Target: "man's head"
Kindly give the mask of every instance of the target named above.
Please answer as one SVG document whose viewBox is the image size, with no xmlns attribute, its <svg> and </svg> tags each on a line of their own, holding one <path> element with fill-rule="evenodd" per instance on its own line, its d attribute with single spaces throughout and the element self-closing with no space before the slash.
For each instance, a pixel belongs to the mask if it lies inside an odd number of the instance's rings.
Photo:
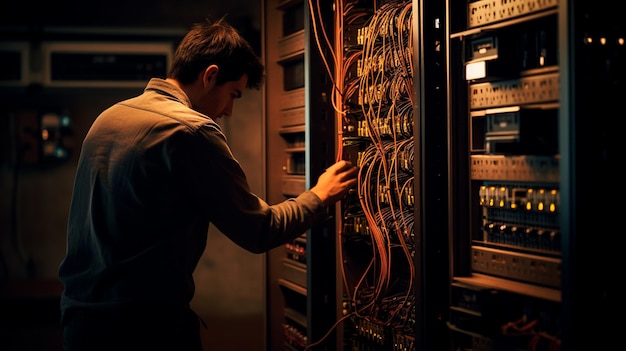
<svg viewBox="0 0 626 351">
<path fill-rule="evenodd" d="M 249 43 L 236 30 L 222 18 L 214 22 L 207 20 L 202 23 L 195 23 L 178 45 L 168 75 L 168 79 L 176 81 L 185 91 L 191 100 L 193 108 L 213 118 L 217 118 L 231 114 L 233 99 L 240 98 L 243 88 L 250 88 L 259 89 L 263 83 L 264 75 L 264 68 L 260 60 Z"/>
<path fill-rule="evenodd" d="M 227 81 L 235 81 L 240 79 L 244 74 L 248 76 L 247 88 L 259 89 L 263 82 L 264 68 L 260 60 L 249 43 L 241 36 L 237 30 L 225 21 L 224 17 L 214 22 L 207 19 L 204 23 L 195 23 L 178 45 L 167 78 L 174 78 L 182 84 L 189 84 L 196 80 L 200 72 L 204 70 L 211 65 L 219 66 L 220 71 L 217 78 L 217 84 L 220 85 Z"/>
</svg>

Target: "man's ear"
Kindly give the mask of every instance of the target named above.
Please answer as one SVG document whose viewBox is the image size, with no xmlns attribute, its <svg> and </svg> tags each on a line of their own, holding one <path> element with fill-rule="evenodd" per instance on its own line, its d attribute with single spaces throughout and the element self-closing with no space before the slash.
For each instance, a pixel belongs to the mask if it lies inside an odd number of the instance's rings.
<svg viewBox="0 0 626 351">
<path fill-rule="evenodd" d="M 209 65 L 205 70 L 203 74 L 202 80 L 205 87 L 207 87 L 211 88 L 216 85 L 217 81 L 217 75 L 219 71 L 219 67 L 216 65 Z"/>
</svg>

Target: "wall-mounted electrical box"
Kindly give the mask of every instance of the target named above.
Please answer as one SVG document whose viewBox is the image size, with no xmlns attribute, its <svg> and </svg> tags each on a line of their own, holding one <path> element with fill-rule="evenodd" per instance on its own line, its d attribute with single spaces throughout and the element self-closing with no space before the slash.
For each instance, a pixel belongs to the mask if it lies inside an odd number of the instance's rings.
<svg viewBox="0 0 626 351">
<path fill-rule="evenodd" d="M 56 87 L 142 87 L 151 78 L 156 77 L 165 78 L 173 52 L 173 43 L 112 42 L 45 42 L 41 48 L 43 56 L 42 85 Z"/>
</svg>

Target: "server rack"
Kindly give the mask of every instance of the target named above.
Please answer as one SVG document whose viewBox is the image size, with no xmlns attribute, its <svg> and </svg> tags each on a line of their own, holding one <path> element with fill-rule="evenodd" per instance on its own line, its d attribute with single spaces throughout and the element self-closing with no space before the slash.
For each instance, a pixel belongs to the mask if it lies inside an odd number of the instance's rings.
<svg viewBox="0 0 626 351">
<path fill-rule="evenodd" d="M 308 342 L 311 349 L 366 350 L 570 350 L 581 343 L 608 350 L 619 330 L 610 317 L 619 305 L 616 282 L 612 268 L 619 267 L 619 246 L 606 234 L 617 232 L 616 213 L 609 205 L 624 194 L 619 184 L 620 130 L 614 127 L 614 116 L 621 116 L 619 98 L 624 95 L 624 28 L 615 5 L 607 1 L 591 4 L 581 0 L 543 0 L 485 1 L 451 0 L 443 1 L 336 1 L 318 14 L 318 0 L 305 3 L 313 18 L 329 31 L 318 57 L 317 33 L 309 32 L 307 51 L 321 61 L 305 70 L 333 71 L 311 94 L 322 93 L 325 113 L 334 110 L 337 133 L 324 134 L 326 143 L 335 140 L 336 153 L 366 169 L 387 171 L 396 178 L 360 174 L 360 188 L 346 198 L 336 210 L 334 228 L 326 232 L 336 237 L 334 263 L 307 283 L 315 284 L 321 276 L 335 277 L 335 311 Z M 391 278 L 405 283 L 412 292 L 385 305 L 382 290 L 362 288 L 362 277 L 374 286 Z M 382 74 L 362 79 L 371 62 L 380 61 L 388 74 L 401 67 L 386 63 L 388 53 L 394 62 L 405 59 L 410 68 L 400 80 Z M 371 249 L 399 238 L 396 233 L 410 233 L 404 249 L 412 254 L 412 261 Z M 363 41 L 372 23 L 378 32 L 384 16 L 390 28 L 410 27 L 410 39 L 377 33 L 377 40 Z M 389 100 L 409 104 L 390 113 L 381 101 L 393 90 L 383 84 L 412 85 Z M 395 271 L 385 276 L 369 273 L 366 261 L 385 266 L 392 258 Z M 403 43 L 404 51 L 381 49 L 382 38 Z M 401 323 L 384 323 L 380 317 L 391 310 L 404 317 Z M 370 203 L 386 209 L 387 216 L 371 211 Z M 364 313 L 368 301 L 383 307 Z M 391 308 L 409 301 L 412 307 L 404 310 Z M 397 6 L 395 19 L 384 11 Z M 368 85 L 375 80 L 380 83 L 378 91 Z M 395 213 L 390 208 L 403 205 L 403 211 Z M 393 163 L 407 167 L 384 167 Z"/>
<path fill-rule="evenodd" d="M 270 202 L 279 202 L 299 194 L 314 185 L 319 175 L 336 160 L 335 126 L 329 99 L 331 86 L 328 82 L 329 77 L 323 64 L 322 55 L 315 47 L 314 27 L 311 22 L 308 3 L 303 0 L 271 0 L 264 5 L 267 81 L 266 99 L 268 154 L 268 198 Z M 268 347 L 272 350 L 303 350 L 314 340 L 324 339 L 326 343 L 317 349 L 334 350 L 334 336 L 323 337 L 335 322 L 337 304 L 335 300 L 336 282 L 334 277 L 335 265 L 335 249 L 333 208 L 329 208 L 329 218 L 283 247 L 271 251 L 267 256 L 268 288 Z"/>
<path fill-rule="evenodd" d="M 446 198 L 436 190 L 446 187 L 446 127 L 445 98 L 444 3 L 423 5 L 415 1 L 386 1 L 355 0 L 351 1 L 283 1 L 266 7 L 267 32 L 268 83 L 276 89 L 277 77 L 288 73 L 284 65 L 294 59 L 281 59 L 281 42 L 289 40 L 287 33 L 277 31 L 276 19 L 282 16 L 283 23 L 289 10 L 304 4 L 302 55 L 293 55 L 304 60 L 304 89 L 306 98 L 301 126 L 268 125 L 270 164 L 273 150 L 284 148 L 277 137 L 277 147 L 272 146 L 272 138 L 279 134 L 284 139 L 302 132 L 306 145 L 304 174 L 307 182 L 313 181 L 315 172 L 310 172 L 311 162 L 332 163 L 329 151 L 337 158 L 348 159 L 361 168 L 359 187 L 334 210 L 334 221 L 319 234 L 309 233 L 288 245 L 287 251 L 278 250 L 269 254 L 270 349 L 333 349 L 410 350 L 435 347 L 445 335 L 446 295 L 440 293 L 447 288 Z M 301 342 L 290 342 L 290 336 L 281 335 L 280 325 L 291 331 L 294 312 L 293 301 L 308 306 L 296 314 L 300 322 L 295 334 Z M 293 265 L 287 270 L 276 263 L 286 258 L 299 258 L 303 275 L 291 274 Z M 285 109 L 269 100 L 281 96 L 268 91 L 268 111 L 284 113 Z M 319 238 L 316 250 L 313 235 L 337 241 L 332 244 Z M 270 186 L 280 187 L 276 180 L 268 179 Z M 283 186 L 277 200 L 287 195 Z M 331 314 L 322 315 L 322 309 L 331 309 Z M 291 283 L 298 279 L 303 289 Z M 279 37 L 277 46 L 270 38 Z M 295 256 L 294 251 L 307 253 Z"/>
<path fill-rule="evenodd" d="M 344 63 L 340 81 L 345 83 L 342 104 L 346 113 L 343 117 L 343 157 L 351 159 L 361 167 L 360 184 L 353 199 L 349 197 L 342 204 L 341 242 L 338 249 L 342 255 L 339 265 L 344 277 L 344 315 L 352 315 L 344 328 L 343 349 L 366 350 L 444 350 L 448 338 L 445 324 L 448 282 L 447 199 L 445 195 L 447 178 L 447 126 L 445 78 L 445 8 L 441 2 L 395 1 L 359 2 L 346 13 L 342 28 Z M 392 266 L 386 274 L 372 273 L 364 274 L 363 262 L 369 262 L 371 250 L 374 262 L 382 267 Z M 390 246 L 388 255 L 381 253 L 381 249 L 368 250 L 368 245 Z M 387 279 L 395 283 L 380 290 L 373 287 Z M 363 276 L 370 280 L 370 285 L 359 283 Z M 368 287 L 380 295 L 367 295 Z M 369 303 L 373 307 L 360 309 Z"/>
<path fill-rule="evenodd" d="M 480 1 L 447 1 L 448 35 L 450 174 L 450 215 L 451 271 L 449 323 L 453 349 L 508 350 L 571 350 L 578 344 L 592 345 L 594 349 L 606 349 L 616 328 L 609 323 L 611 305 L 618 306 L 615 285 L 605 269 L 618 264 L 619 249 L 594 236 L 610 231 L 611 215 L 593 203 L 608 201 L 607 194 L 591 195 L 589 189 L 602 184 L 615 184 L 617 133 L 596 117 L 618 108 L 616 95 L 624 92 L 623 47 L 624 26 L 617 20 L 614 6 L 605 2 L 593 4 L 582 1 Z"/>
<path fill-rule="evenodd" d="M 452 274 L 449 321 L 453 348 L 484 349 L 556 349 L 559 344 L 561 269 L 560 195 L 558 137 L 559 77 L 557 37 L 558 3 L 554 0 L 541 2 L 527 1 L 502 2 L 476 1 L 448 2 L 450 37 L 450 138 L 453 151 L 451 155 L 451 212 Z"/>
<path fill-rule="evenodd" d="M 414 76 L 413 7 L 411 1 L 388 1 L 373 4 L 368 2 L 351 2 L 349 7 L 337 7 L 343 16 L 341 41 L 335 51 L 340 58 L 335 78 L 338 82 L 337 114 L 342 126 L 341 156 L 359 166 L 359 183 L 355 191 L 342 202 L 337 250 L 341 258 L 337 263 L 343 282 L 342 296 L 344 317 L 343 349 L 400 350 L 416 350 L 415 320 L 417 308 L 415 291 L 419 289 L 415 276 L 416 261 L 415 232 L 415 162 L 414 113 L 416 105 L 413 81 Z"/>
</svg>

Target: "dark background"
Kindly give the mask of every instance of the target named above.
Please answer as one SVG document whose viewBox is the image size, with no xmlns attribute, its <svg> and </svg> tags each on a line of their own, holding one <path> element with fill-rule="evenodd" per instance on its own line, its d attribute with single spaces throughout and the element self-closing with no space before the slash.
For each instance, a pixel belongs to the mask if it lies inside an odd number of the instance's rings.
<svg viewBox="0 0 626 351">
<path fill-rule="evenodd" d="M 101 110 L 120 100 L 140 93 L 144 88 L 52 88 L 35 84 L 23 86 L 0 86 L 0 351 L 61 350 L 60 330 L 58 326 L 58 300 L 62 289 L 56 276 L 58 266 L 65 252 L 65 229 L 74 173 L 82 139 L 93 120 Z M 7 41 L 28 42 L 34 47 L 45 41 L 156 41 L 176 43 L 192 23 L 225 15 L 261 53 L 261 2 L 249 0 L 207 1 L 186 0 L 172 1 L 114 1 L 103 2 L 63 1 L 37 3 L 24 1 L 5 4 L 0 12 L 0 52 Z M 233 350 L 264 350 L 264 256 L 245 252 L 216 231 L 211 229 L 204 255 L 196 272 L 197 292 L 192 305 L 209 327 L 202 334 L 206 349 Z M 250 91 L 238 102 L 233 116 L 221 122 L 235 153 L 249 177 L 251 188 L 263 195 L 262 118 L 262 92 Z M 38 117 L 50 111 L 64 111 L 71 119 L 71 129 L 63 139 L 70 153 L 68 159 L 50 164 L 37 157 L 38 140 L 31 130 L 36 130 Z M 36 70 L 41 63 L 35 55 L 30 59 L 31 71 Z"/>
</svg>

